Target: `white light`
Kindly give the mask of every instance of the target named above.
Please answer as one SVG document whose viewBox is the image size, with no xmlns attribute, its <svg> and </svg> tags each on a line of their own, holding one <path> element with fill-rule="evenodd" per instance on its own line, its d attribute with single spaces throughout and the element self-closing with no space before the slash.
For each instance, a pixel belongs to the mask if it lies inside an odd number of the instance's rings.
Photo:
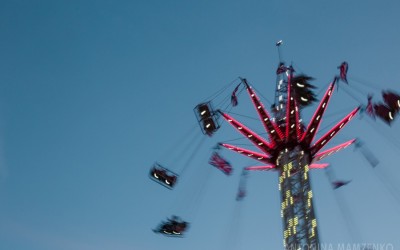
<svg viewBox="0 0 400 250">
<path fill-rule="evenodd" d="M 211 125 L 212 124 L 208 124 L 207 123 L 206 128 L 209 128 Z"/>
<path fill-rule="evenodd" d="M 328 95 L 330 96 L 332 91 L 330 90 L 329 89 Z"/>
<path fill-rule="evenodd" d="M 256 108 L 261 109 L 261 105 Z"/>
<path fill-rule="evenodd" d="M 228 122 L 232 122 L 232 119 L 228 119 Z"/>
<path fill-rule="evenodd" d="M 398 107 L 400 107 L 400 100 L 397 101 Z"/>
<path fill-rule="evenodd" d="M 294 114 L 295 111 L 293 110 L 292 109 L 291 114 Z"/>
<path fill-rule="evenodd" d="M 252 95 L 251 93 L 251 97 L 254 97 L 255 96 L 254 92 Z"/>
<path fill-rule="evenodd" d="M 241 150 L 236 151 L 239 153 L 243 153 L 243 151 Z"/>
<path fill-rule="evenodd" d="M 243 127 L 238 127 L 239 130 L 243 129 L 241 128 Z"/>
<path fill-rule="evenodd" d="M 347 119 L 350 120 L 352 120 L 350 119 L 354 116 L 353 115 L 349 115 L 351 116 Z"/>
<path fill-rule="evenodd" d="M 201 112 L 201 115 L 203 115 L 207 112 L 205 110 Z"/>
<path fill-rule="evenodd" d="M 392 121 L 393 119 L 392 112 L 390 110 L 389 112 L 389 117 Z"/>
<path fill-rule="evenodd" d="M 315 128 L 313 128 L 309 131 L 312 132 L 313 132 Z"/>
<path fill-rule="evenodd" d="M 290 100 L 293 100 L 293 97 L 291 97 Z"/>
<path fill-rule="evenodd" d="M 256 158 L 259 160 L 263 159 L 263 157 L 258 157 L 260 158 Z"/>
<path fill-rule="evenodd" d="M 268 121 L 268 118 L 264 118 L 264 121 Z"/>
<path fill-rule="evenodd" d="M 324 140 L 321 144 L 321 145 L 325 144 L 326 140 Z"/>
<path fill-rule="evenodd" d="M 292 124 L 291 127 L 292 128 L 296 125 L 294 124 Z"/>
<path fill-rule="evenodd" d="M 344 125 L 344 124 L 343 122 L 340 126 L 341 129 Z"/>
<path fill-rule="evenodd" d="M 261 142 L 257 144 L 260 145 L 260 146 L 264 144 Z"/>
<path fill-rule="evenodd" d="M 281 94 L 279 97 L 279 101 L 282 101 L 283 100 L 283 96 Z"/>
<path fill-rule="evenodd" d="M 326 104 L 327 103 L 323 103 L 322 108 L 325 108 Z"/>
<path fill-rule="evenodd" d="M 330 134 L 331 138 L 335 133 L 335 131 L 334 131 Z"/>
<path fill-rule="evenodd" d="M 252 154 L 248 154 L 249 157 L 254 155 Z"/>
<path fill-rule="evenodd" d="M 319 114 L 316 119 L 317 120 L 319 120 L 321 116 Z"/>
<path fill-rule="evenodd" d="M 301 100 L 305 102 L 309 100 L 303 97 L 301 97 Z"/>
<path fill-rule="evenodd" d="M 301 87 L 305 87 L 305 85 L 298 83 L 297 82 L 297 86 Z"/>
<path fill-rule="evenodd" d="M 275 132 L 275 130 L 273 130 L 272 129 L 271 134 Z"/>
<path fill-rule="evenodd" d="M 167 180 L 165 180 L 165 183 L 169 185 L 171 183 Z"/>
<path fill-rule="evenodd" d="M 158 179 L 159 178 L 157 174 L 155 173 L 154 172 L 153 176 Z"/>
<path fill-rule="evenodd" d="M 249 138 L 253 136 L 254 135 L 249 134 L 248 136 Z"/>
</svg>

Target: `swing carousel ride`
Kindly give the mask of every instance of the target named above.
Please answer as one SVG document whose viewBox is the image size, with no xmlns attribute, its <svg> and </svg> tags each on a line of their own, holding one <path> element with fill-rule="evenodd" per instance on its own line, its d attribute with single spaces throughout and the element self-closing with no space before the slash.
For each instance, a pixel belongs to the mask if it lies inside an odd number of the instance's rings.
<svg viewBox="0 0 400 250">
<path fill-rule="evenodd" d="M 242 172 L 236 199 L 240 201 L 246 196 L 246 179 L 249 171 L 278 171 L 281 206 L 281 215 L 283 223 L 283 244 L 286 249 L 317 249 L 320 243 L 313 203 L 313 194 L 310 181 L 309 171 L 315 169 L 325 169 L 330 165 L 319 161 L 353 144 L 358 148 L 374 168 L 378 162 L 359 139 L 352 139 L 335 146 L 325 149 L 326 145 L 359 113 L 365 114 L 374 120 L 380 120 L 390 126 L 396 120 L 400 110 L 400 95 L 393 90 L 382 90 L 382 101 L 374 103 L 372 95 L 366 96 L 366 103 L 361 103 L 346 114 L 322 136 L 316 138 L 323 117 L 334 92 L 340 85 L 347 86 L 351 85 L 348 76 L 349 63 L 343 62 L 338 66 L 339 74 L 332 79 L 310 120 L 307 124 L 302 118 L 302 111 L 317 102 L 316 87 L 310 82 L 315 79 L 305 74 L 297 74 L 294 65 L 286 65 L 281 59 L 276 71 L 276 79 L 275 100 L 269 112 L 265 107 L 253 86 L 244 78 L 238 78 L 239 82 L 230 95 L 230 110 L 238 105 L 238 95 L 242 90 L 246 90 L 258 115 L 258 120 L 263 125 L 264 133 L 257 133 L 235 118 L 228 109 L 214 108 L 211 99 L 201 103 L 194 108 L 197 121 L 205 138 L 213 136 L 219 129 L 224 121 L 230 125 L 254 146 L 257 150 L 251 150 L 240 146 L 222 142 L 217 145 L 216 149 L 210 157 L 209 164 L 218 169 L 228 176 L 233 172 L 233 166 L 218 152 L 221 147 L 245 156 L 262 164 L 261 165 L 244 167 Z M 184 169 L 179 174 L 157 162 L 150 168 L 149 178 L 164 187 L 172 190 L 178 184 Z M 176 237 L 183 237 L 189 228 L 188 222 L 175 215 L 165 221 L 161 222 L 153 231 L 165 236 Z M 330 175 L 330 181 L 334 190 L 346 185 L 351 181 L 346 181 L 335 179 Z M 279 56 L 282 42 L 278 41 L 277 45 Z M 345 91 L 354 97 L 349 90 Z"/>
</svg>

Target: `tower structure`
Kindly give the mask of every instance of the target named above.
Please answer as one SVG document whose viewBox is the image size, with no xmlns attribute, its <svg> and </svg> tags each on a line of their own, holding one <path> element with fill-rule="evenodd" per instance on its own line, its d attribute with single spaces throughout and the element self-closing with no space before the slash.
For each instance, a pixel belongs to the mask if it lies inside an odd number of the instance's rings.
<svg viewBox="0 0 400 250">
<path fill-rule="evenodd" d="M 263 163 L 265 165 L 247 167 L 246 170 L 276 170 L 279 174 L 279 186 L 281 201 L 281 216 L 283 220 L 283 240 L 285 249 L 318 249 L 319 242 L 316 217 L 314 211 L 312 190 L 309 175 L 309 170 L 317 168 L 325 168 L 329 164 L 317 164 L 320 160 L 354 143 L 354 139 L 321 152 L 322 148 L 347 124 L 358 111 L 359 107 L 354 109 L 318 140 L 314 140 L 323 116 L 333 92 L 336 78 L 332 82 L 326 91 L 308 125 L 304 126 L 300 120 L 301 107 L 298 103 L 298 92 L 293 90 L 305 85 L 292 80 L 295 79 L 293 69 L 280 63 L 277 72 L 277 82 L 275 98 L 275 104 L 272 108 L 274 116 L 270 115 L 246 79 L 242 79 L 245 86 L 269 138 L 262 137 L 228 114 L 219 111 L 225 120 L 257 147 L 258 151 L 251 150 L 225 143 L 221 143 L 222 146 Z"/>
</svg>

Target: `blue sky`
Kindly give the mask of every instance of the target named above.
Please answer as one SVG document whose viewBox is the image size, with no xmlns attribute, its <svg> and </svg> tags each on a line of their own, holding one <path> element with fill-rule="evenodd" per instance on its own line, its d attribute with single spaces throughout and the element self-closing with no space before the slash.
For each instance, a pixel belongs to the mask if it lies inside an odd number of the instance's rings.
<svg viewBox="0 0 400 250">
<path fill-rule="evenodd" d="M 375 85 L 375 99 L 379 100 L 379 89 L 400 89 L 399 79 L 400 37 L 397 26 L 400 22 L 398 1 L 293 1 L 158 1 L 12 1 L 2 0 L 0 7 L 0 249 L 26 250 L 71 249 L 77 250 L 102 249 L 166 250 L 171 249 L 282 249 L 282 231 L 276 173 L 251 173 L 248 182 L 248 197 L 240 204 L 234 200 L 241 168 L 254 162 L 224 150 L 222 154 L 235 166 L 234 176 L 227 177 L 209 166 L 207 160 L 216 142 L 241 137 L 225 123 L 214 137 L 207 138 L 191 161 L 175 190 L 169 191 L 148 179 L 148 170 L 155 161 L 165 162 L 171 169 L 178 170 L 185 164 L 189 151 L 202 138 L 193 113 L 194 106 L 239 76 L 244 77 L 269 100 L 273 100 L 276 68 L 278 62 L 275 41 L 284 39 L 282 54 L 286 62 L 293 62 L 297 69 L 316 78 L 315 85 L 322 91 L 337 72 L 337 66 L 344 60 L 349 61 L 349 83 L 361 91 L 353 94 L 363 101 L 371 90 L 354 81 L 358 80 Z M 400 250 L 398 234 L 400 203 L 388 190 L 387 185 L 400 196 L 399 146 L 392 145 L 400 141 L 399 120 L 391 128 L 379 121 L 373 122 L 364 116 L 348 125 L 331 145 L 360 136 L 380 160 L 380 165 L 374 170 L 351 148 L 327 159 L 338 178 L 351 179 L 351 184 L 334 192 L 322 170 L 311 173 L 321 241 L 334 244 L 353 242 L 390 243 Z M 151 231 L 159 222 L 174 213 L 188 219 L 191 224 L 187 237 L 182 239 L 165 238 Z M 342 89 L 334 94 L 323 127 L 341 116 L 336 113 L 360 105 Z M 234 112 L 257 117 L 246 95 L 239 95 L 239 107 Z M 183 142 L 188 130 L 195 139 L 189 147 L 174 142 Z M 240 119 L 257 131 L 263 131 L 253 120 Z M 304 112 L 304 120 L 310 118 L 313 107 Z M 349 226 L 356 232 L 350 235 Z"/>
</svg>

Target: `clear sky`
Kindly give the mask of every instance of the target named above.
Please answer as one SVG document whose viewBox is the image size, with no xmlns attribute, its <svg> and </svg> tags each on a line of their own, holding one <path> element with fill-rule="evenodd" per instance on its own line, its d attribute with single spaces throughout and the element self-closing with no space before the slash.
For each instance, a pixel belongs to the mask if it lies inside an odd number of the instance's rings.
<svg viewBox="0 0 400 250">
<path fill-rule="evenodd" d="M 70 1 L 55 1 L 1 0 L 0 5 L 0 250 L 104 250 L 108 249 L 153 250 L 282 249 L 282 233 L 277 172 L 251 173 L 248 180 L 248 196 L 239 204 L 235 199 L 241 168 L 256 163 L 225 150 L 220 153 L 234 165 L 234 175 L 227 177 L 206 163 L 216 142 L 239 138 L 239 134 L 225 123 L 213 138 L 207 138 L 192 158 L 191 152 L 202 138 L 193 110 L 197 104 L 239 76 L 245 77 L 269 101 L 273 101 L 276 69 L 278 62 L 275 41 L 283 39 L 282 55 L 286 62 L 293 62 L 297 69 L 314 77 L 320 94 L 338 72 L 337 67 L 343 60 L 349 61 L 349 90 L 362 101 L 366 101 L 366 93 L 373 91 L 375 100 L 380 100 L 380 89 L 400 89 L 399 59 L 400 55 L 400 4 L 397 0 L 378 1 L 276 0 L 160 1 L 108 1 L 104 0 Z M 330 145 L 356 137 L 361 137 L 380 160 L 379 166 L 373 170 L 359 154 L 350 148 L 325 160 L 331 164 L 337 178 L 353 181 L 348 185 L 333 192 L 324 171 L 314 171 L 311 175 L 321 241 L 332 244 L 361 242 L 393 244 L 395 249 L 400 249 L 399 229 L 400 217 L 400 178 L 399 159 L 400 119 L 391 127 L 365 117 L 353 121 Z M 148 171 L 156 160 L 176 171 L 187 165 L 175 190 L 167 190 L 148 179 Z M 160 222 L 174 213 L 191 222 L 187 237 L 180 239 L 166 238 L 151 231 Z M 345 85 L 334 94 L 321 128 L 338 119 L 360 103 L 347 94 Z M 252 117 L 257 117 L 244 91 L 239 97 L 239 106 L 233 112 Z M 259 132 L 263 127 L 249 119 L 236 117 Z M 315 106 L 303 113 L 307 121 Z M 365 87 L 356 81 L 375 85 L 374 89 Z"/>
</svg>

